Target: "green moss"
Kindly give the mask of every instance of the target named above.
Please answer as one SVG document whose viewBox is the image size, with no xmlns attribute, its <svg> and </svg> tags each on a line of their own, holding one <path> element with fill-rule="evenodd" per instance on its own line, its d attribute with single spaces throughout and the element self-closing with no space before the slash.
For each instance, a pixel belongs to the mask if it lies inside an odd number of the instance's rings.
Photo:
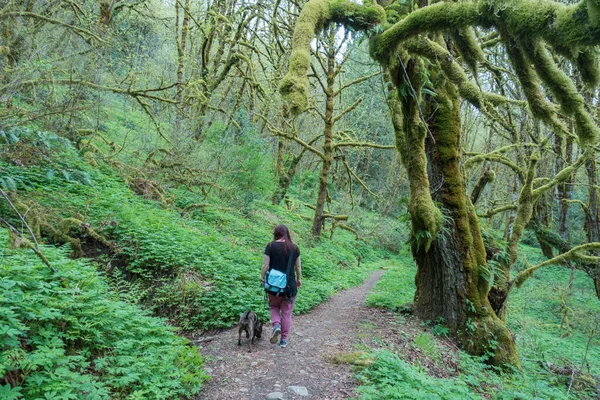
<svg viewBox="0 0 600 400">
<path fill-rule="evenodd" d="M 363 351 L 353 351 L 351 352 L 339 352 L 332 356 L 330 360 L 333 364 L 346 364 L 362 366 L 367 366 L 372 365 L 374 361 L 373 357 L 369 354 Z"/>
<path fill-rule="evenodd" d="M 535 271 L 534 269 L 529 269 L 523 272 L 526 272 L 524 273 L 519 273 L 515 278 L 514 283 L 518 289 L 519 288 L 520 288 L 526 280 L 533 276 Z"/>
<path fill-rule="evenodd" d="M 296 115 L 300 113 L 306 109 L 308 105 L 308 78 L 293 75 L 289 73 L 282 79 L 279 88 L 280 92 L 287 100 L 289 104 L 291 112 Z"/>
<path fill-rule="evenodd" d="M 588 0 L 586 5 L 587 5 L 589 20 L 591 24 L 595 27 L 600 27 L 600 1 L 596 0 Z"/>
<path fill-rule="evenodd" d="M 331 0 L 328 2 L 330 18 L 332 22 L 340 23 L 353 29 L 358 30 L 365 30 L 370 28 L 385 21 L 387 17 L 384 9 L 379 4 L 369 4 L 365 3 L 364 5 L 345 0 Z"/>
<path fill-rule="evenodd" d="M 583 45 L 596 45 L 600 43 L 600 27 L 593 15 L 595 10 L 589 9 L 585 0 L 573 5 L 565 5 L 555 1 L 543 0 L 512 0 L 498 1 L 490 0 L 479 3 L 482 18 L 481 22 L 500 27 L 515 38 L 541 38 L 555 47 L 567 49 Z"/>
<path fill-rule="evenodd" d="M 296 115 L 307 108 L 308 83 L 307 74 L 311 61 L 311 52 L 310 43 L 315 36 L 327 22 L 336 22 L 359 30 L 363 30 L 384 21 L 386 17 L 383 8 L 377 4 L 371 5 L 361 5 L 345 0 L 312 0 L 305 4 L 299 17 L 294 33 L 288 72 L 279 86 L 280 93 L 286 98 L 290 105 L 290 111 Z"/>
<path fill-rule="evenodd" d="M 462 97 L 478 108 L 485 110 L 485 106 L 483 94 L 478 86 L 469 80 L 462 67 L 457 63 L 446 49 L 440 45 L 424 38 L 407 40 L 404 45 L 409 51 L 422 55 L 426 57 L 433 62 L 438 62 L 447 78 L 458 87 L 459 92 Z"/>
<path fill-rule="evenodd" d="M 371 41 L 370 48 L 371 55 L 382 63 L 387 63 L 389 55 L 394 52 L 395 48 L 402 42 L 411 37 L 423 32 L 429 33 L 446 30 L 450 27 L 461 27 L 470 26 L 476 24 L 479 19 L 479 13 L 477 4 L 473 3 L 453 3 L 441 2 L 418 10 L 410 14 L 379 35 Z"/>
<path fill-rule="evenodd" d="M 464 61 L 475 74 L 477 71 L 477 64 L 485 59 L 483 51 L 479 45 L 472 28 L 461 28 L 456 30 L 452 37 L 453 37 L 455 45 Z"/>
<path fill-rule="evenodd" d="M 592 117 L 585 109 L 584 104 L 584 100 L 572 81 L 556 64 L 544 45 L 541 41 L 535 41 L 530 44 L 524 44 L 529 51 L 526 54 L 536 67 L 536 71 L 540 77 L 558 100 L 564 112 L 574 117 L 575 121 L 577 135 L 583 143 L 590 143 L 600 135 L 600 130 L 594 122 Z"/>
<path fill-rule="evenodd" d="M 518 199 L 518 207 L 515 219 L 513 224 L 512 233 L 508 245 L 508 252 L 509 258 L 508 263 L 504 266 L 505 270 L 503 276 L 503 280 L 510 279 L 510 267 L 517 261 L 518 243 L 526 226 L 530 220 L 533 213 L 534 202 L 535 198 L 532 193 L 533 179 L 535 175 L 535 169 L 540 157 L 539 153 L 537 152 L 530 157 L 529 166 L 526 179 Z M 496 286 L 502 286 L 499 281 Z"/>
<path fill-rule="evenodd" d="M 575 61 L 583 82 L 591 88 L 594 88 L 600 84 L 600 62 L 597 51 L 594 49 L 586 49 L 579 52 L 576 57 Z M 600 18 L 599 14 L 598 18 Z"/>
<path fill-rule="evenodd" d="M 526 60 L 522 50 L 518 46 L 518 44 L 511 40 L 507 40 L 505 45 L 510 61 L 513 66 L 528 102 L 529 107 L 533 115 L 541 120 L 559 132 L 567 133 L 567 129 L 563 122 L 557 118 L 557 107 L 553 104 L 547 101 L 544 94 L 541 89 L 542 82 L 533 69 L 530 63 Z"/>
<path fill-rule="evenodd" d="M 491 169 L 487 169 L 484 174 L 485 178 L 488 183 L 494 182 L 496 177 L 495 172 L 495 171 Z"/>
</svg>

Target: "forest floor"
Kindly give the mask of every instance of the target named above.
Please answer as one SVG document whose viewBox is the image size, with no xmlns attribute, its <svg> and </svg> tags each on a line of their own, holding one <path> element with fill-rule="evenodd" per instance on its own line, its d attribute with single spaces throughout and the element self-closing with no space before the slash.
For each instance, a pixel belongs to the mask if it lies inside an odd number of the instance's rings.
<svg viewBox="0 0 600 400">
<path fill-rule="evenodd" d="M 198 343 L 206 363 L 207 371 L 212 377 L 197 399 L 289 399 L 346 399 L 353 396 L 353 388 L 356 384 L 348 364 L 332 363 L 333 356 L 356 350 L 363 342 L 376 338 L 380 340 L 388 334 L 389 325 L 384 316 L 390 314 L 378 309 L 369 308 L 364 305 L 366 297 L 384 271 L 378 271 L 360 286 L 339 293 L 307 314 L 293 316 L 288 346 L 284 349 L 269 343 L 272 329 L 270 323 L 264 326 L 262 339 L 256 340 L 252 352 L 248 353 L 247 340 L 243 333 L 241 346 L 237 346 L 237 327 L 219 332 L 211 341 Z"/>
<path fill-rule="evenodd" d="M 252 352 L 248 353 L 247 340 L 243 333 L 241 346 L 237 345 L 238 331 L 236 327 L 208 336 L 200 337 L 197 343 L 205 360 L 208 374 L 212 376 L 196 399 L 206 400 L 238 399 L 242 400 L 279 399 L 307 399 L 334 400 L 358 397 L 353 390 L 359 385 L 351 368 L 351 363 L 361 362 L 359 356 L 362 351 L 391 346 L 401 351 L 408 362 L 417 362 L 427 369 L 429 374 L 440 377 L 447 377 L 456 372 L 457 366 L 452 354 L 457 349 L 450 339 L 442 339 L 443 348 L 439 348 L 443 369 L 437 365 L 419 349 L 411 345 L 415 337 L 424 331 L 422 324 L 417 318 L 408 316 L 399 323 L 397 314 L 378 308 L 370 308 L 365 305 L 365 299 L 384 271 L 377 271 L 359 286 L 339 293 L 307 314 L 293 316 L 288 346 L 284 349 L 269 343 L 271 331 L 270 323 L 265 325 L 262 339 L 256 340 Z"/>
</svg>

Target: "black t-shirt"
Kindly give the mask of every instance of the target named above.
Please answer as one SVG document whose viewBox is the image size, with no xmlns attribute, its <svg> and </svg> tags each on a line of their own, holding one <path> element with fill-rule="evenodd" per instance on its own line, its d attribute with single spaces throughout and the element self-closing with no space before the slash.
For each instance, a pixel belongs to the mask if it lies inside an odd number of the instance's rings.
<svg viewBox="0 0 600 400">
<path fill-rule="evenodd" d="M 290 254 L 285 254 L 285 243 L 273 241 L 268 244 L 265 249 L 264 254 L 270 257 L 269 268 L 271 268 L 286 273 Z M 296 285 L 295 270 L 294 266 L 297 258 L 301 255 L 299 249 L 296 245 L 292 245 L 292 249 L 289 250 L 293 252 L 291 270 L 287 278 L 290 289 L 289 297 L 295 296 L 297 291 Z"/>
</svg>

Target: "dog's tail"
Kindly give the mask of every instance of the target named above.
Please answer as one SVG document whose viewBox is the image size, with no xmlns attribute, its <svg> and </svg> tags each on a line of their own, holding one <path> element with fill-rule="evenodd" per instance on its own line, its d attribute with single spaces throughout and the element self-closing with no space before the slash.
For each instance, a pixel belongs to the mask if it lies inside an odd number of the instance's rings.
<svg viewBox="0 0 600 400">
<path fill-rule="evenodd" d="M 250 312 L 252 311 L 250 310 L 246 311 L 242 314 L 242 315 L 241 319 L 243 320 L 247 320 Z"/>
</svg>

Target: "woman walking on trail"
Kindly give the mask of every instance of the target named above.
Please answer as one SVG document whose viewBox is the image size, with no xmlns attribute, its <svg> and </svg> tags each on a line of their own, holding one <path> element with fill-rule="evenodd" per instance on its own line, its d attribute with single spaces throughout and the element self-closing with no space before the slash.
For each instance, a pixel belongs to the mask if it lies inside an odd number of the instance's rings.
<svg viewBox="0 0 600 400">
<path fill-rule="evenodd" d="M 280 348 L 285 348 L 288 343 L 288 336 L 290 332 L 291 324 L 291 316 L 298 288 L 301 287 L 301 263 L 299 247 L 292 242 L 289 230 L 285 225 L 281 224 L 274 228 L 274 240 L 267 245 L 264 252 L 264 258 L 262 266 L 261 280 L 264 287 L 266 271 L 275 270 L 287 275 L 287 286 L 284 293 L 277 294 L 267 290 L 270 313 L 273 330 L 272 336 L 270 341 L 273 345 L 279 342 Z M 295 268 L 288 267 L 288 264 L 293 264 Z"/>
</svg>

